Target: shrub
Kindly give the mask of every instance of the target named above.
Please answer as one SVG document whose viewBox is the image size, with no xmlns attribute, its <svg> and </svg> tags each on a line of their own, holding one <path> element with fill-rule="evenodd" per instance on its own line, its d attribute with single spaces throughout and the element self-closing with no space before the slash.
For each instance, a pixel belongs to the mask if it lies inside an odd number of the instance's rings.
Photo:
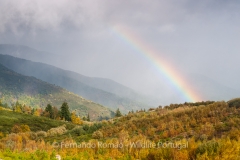
<svg viewBox="0 0 240 160">
<path fill-rule="evenodd" d="M 198 148 L 196 150 L 196 155 L 204 155 L 202 154 L 207 153 L 209 155 L 217 154 L 219 150 L 219 146 L 218 142 L 214 141 L 210 141 L 206 143 L 204 143 L 198 146 Z"/>
<path fill-rule="evenodd" d="M 36 140 L 38 136 L 37 135 L 35 132 L 30 132 L 30 139 L 35 140 Z"/>
<path fill-rule="evenodd" d="M 86 131 L 84 129 L 79 127 L 80 128 L 76 128 L 72 131 L 78 136 L 87 134 L 86 133 Z"/>
<path fill-rule="evenodd" d="M 51 129 L 47 131 L 47 135 L 50 136 L 60 135 L 64 134 L 67 130 L 65 125 L 55 128 L 51 128 Z"/>
<path fill-rule="evenodd" d="M 89 126 L 88 125 L 84 125 L 83 128 L 86 132 L 87 131 L 89 130 Z"/>
<path fill-rule="evenodd" d="M 1 131 L 0 134 L 0 139 L 4 137 L 4 135 Z"/>
<path fill-rule="evenodd" d="M 18 133 L 22 132 L 22 130 L 20 126 L 18 125 L 14 125 L 11 130 L 12 133 Z"/>
<path fill-rule="evenodd" d="M 16 133 L 27 132 L 31 131 L 29 126 L 27 125 L 22 124 L 21 126 L 17 125 L 14 125 L 11 130 L 13 132 L 11 133 Z"/>
<path fill-rule="evenodd" d="M 40 131 L 36 132 L 37 137 L 47 137 L 47 132 L 43 131 Z"/>
<path fill-rule="evenodd" d="M 103 138 L 103 133 L 100 131 L 95 131 L 92 135 L 92 136 L 94 139 L 98 139 Z"/>
<path fill-rule="evenodd" d="M 229 107 L 233 107 L 240 108 L 240 98 L 237 98 L 233 99 L 229 101 L 228 100 Z"/>
<path fill-rule="evenodd" d="M 24 124 L 20 126 L 22 131 L 23 132 L 27 132 L 31 131 L 29 126 L 28 125 L 24 125 Z"/>
</svg>

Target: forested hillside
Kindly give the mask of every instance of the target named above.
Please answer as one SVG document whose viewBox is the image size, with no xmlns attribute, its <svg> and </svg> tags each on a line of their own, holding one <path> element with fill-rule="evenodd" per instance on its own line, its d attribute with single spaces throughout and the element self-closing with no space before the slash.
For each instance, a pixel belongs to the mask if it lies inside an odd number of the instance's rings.
<svg viewBox="0 0 240 160">
<path fill-rule="evenodd" d="M 151 160 L 166 159 L 188 160 L 217 159 L 235 159 L 240 156 L 240 112 L 240 99 L 234 99 L 227 102 L 222 101 L 218 102 L 210 101 L 204 102 L 177 104 L 170 104 L 169 106 L 153 108 L 148 111 L 129 112 L 129 114 L 109 120 L 104 120 L 100 122 L 90 123 L 85 123 L 74 128 L 68 128 L 64 127 L 64 132 L 59 132 L 57 137 L 53 134 L 52 130 L 59 130 L 60 128 L 54 128 L 47 131 L 34 138 L 31 135 L 37 134 L 36 131 L 30 132 L 12 133 L 8 135 L 2 133 L 0 158 L 10 157 L 30 159 L 32 157 L 50 159 L 56 155 L 60 155 L 64 159 L 106 159 L 111 157 L 111 159 L 147 159 Z M 11 139 L 16 145 L 10 148 L 6 145 Z M 23 142 L 23 137 L 31 142 L 32 145 Z M 32 147 L 32 146 L 43 149 L 40 151 Z M 23 155 L 26 148 L 29 150 Z M 41 143 L 37 140 L 42 139 Z M 6 151 L 7 147 L 11 150 Z M 16 152 L 21 150 L 24 152 Z"/>
<path fill-rule="evenodd" d="M 89 113 L 92 119 L 97 119 L 101 117 L 111 117 L 112 113 L 109 109 L 101 105 L 85 99 L 58 86 L 47 83 L 37 79 L 33 77 L 24 76 L 17 73 L 13 71 L 8 69 L 2 65 L 0 65 L 0 98 L 3 103 L 7 103 L 9 106 L 17 101 L 28 106 L 35 107 L 35 108 L 40 107 L 44 107 L 48 104 L 52 104 L 53 106 L 60 107 L 64 101 L 68 102 L 72 110 L 76 108 L 78 115 L 85 116 Z"/>
</svg>

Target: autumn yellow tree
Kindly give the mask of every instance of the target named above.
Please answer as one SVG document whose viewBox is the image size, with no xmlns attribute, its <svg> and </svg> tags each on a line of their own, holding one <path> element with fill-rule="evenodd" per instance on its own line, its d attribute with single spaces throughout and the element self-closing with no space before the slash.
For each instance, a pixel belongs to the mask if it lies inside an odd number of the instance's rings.
<svg viewBox="0 0 240 160">
<path fill-rule="evenodd" d="M 25 124 L 21 125 L 20 127 L 22 131 L 23 132 L 27 132 L 31 131 L 29 126 L 27 125 L 23 125 Z"/>
<path fill-rule="evenodd" d="M 83 124 L 82 119 L 81 121 L 80 117 L 76 116 L 76 114 L 77 113 L 73 112 L 71 114 L 71 119 L 72 123 L 77 124 L 81 124 L 79 125 Z"/>
</svg>

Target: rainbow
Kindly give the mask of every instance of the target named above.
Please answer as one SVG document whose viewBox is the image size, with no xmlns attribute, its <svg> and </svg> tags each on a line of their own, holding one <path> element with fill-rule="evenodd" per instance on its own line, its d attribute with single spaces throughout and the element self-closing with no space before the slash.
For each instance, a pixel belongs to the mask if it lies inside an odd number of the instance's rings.
<svg viewBox="0 0 240 160">
<path fill-rule="evenodd" d="M 134 34 L 133 35 L 133 31 L 128 30 L 127 28 L 118 26 L 114 26 L 113 28 L 112 26 L 112 31 L 121 39 L 130 45 L 139 53 L 153 65 L 158 71 L 158 72 L 162 75 L 172 84 L 174 88 L 181 92 L 181 94 L 185 97 L 185 101 L 192 102 L 200 101 L 201 99 L 197 94 L 193 92 L 189 85 L 187 85 L 185 80 L 176 72 L 173 66 L 171 66 L 158 56 L 157 52 L 153 49 L 153 47 L 148 46 L 145 42 L 141 40 L 141 38 Z"/>
</svg>

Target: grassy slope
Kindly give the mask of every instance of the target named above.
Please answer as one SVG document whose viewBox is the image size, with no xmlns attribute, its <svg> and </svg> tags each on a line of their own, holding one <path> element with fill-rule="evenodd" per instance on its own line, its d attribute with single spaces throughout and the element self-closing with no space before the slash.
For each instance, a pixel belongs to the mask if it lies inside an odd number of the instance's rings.
<svg viewBox="0 0 240 160">
<path fill-rule="evenodd" d="M 107 117 L 111 116 L 112 112 L 108 109 L 102 106 L 91 101 L 85 99 L 68 91 L 57 86 L 46 83 L 33 77 L 24 76 L 12 71 L 1 65 L 0 66 L 0 99 L 2 99 L 3 103 L 7 102 L 8 103 L 14 103 L 17 99 L 20 103 L 32 106 L 33 107 L 45 107 L 49 103 L 55 106 L 60 106 L 64 101 L 68 102 L 71 109 L 76 109 L 80 115 L 87 115 L 89 112 L 92 119 L 96 119 L 100 116 Z"/>
<path fill-rule="evenodd" d="M 47 137 L 45 137 L 45 140 L 48 141 L 53 142 L 53 140 L 59 141 L 63 140 L 71 135 L 75 140 L 80 141 L 87 141 L 91 139 L 92 138 L 91 134 L 98 129 L 102 127 L 101 123 L 84 122 L 84 125 L 85 123 L 91 126 L 87 127 L 88 130 L 83 130 L 84 126 L 86 126 L 86 125 L 81 126 L 81 127 L 70 122 L 61 121 L 59 120 L 55 120 L 48 118 L 44 117 L 40 117 L 11 111 L 11 110 L 0 107 L 0 132 L 7 134 L 11 133 L 11 130 L 14 125 L 28 125 L 33 132 L 40 131 L 47 131 L 52 128 L 58 127 L 64 125 L 66 125 L 66 129 L 69 131 L 65 133 L 65 134 L 52 137 L 53 136 Z"/>
<path fill-rule="evenodd" d="M 9 111 L 7 110 L 2 110 L 0 107 L 0 132 L 6 133 L 10 133 L 11 132 L 11 128 L 16 124 L 20 125 L 24 124 L 29 126 L 32 132 L 33 131 L 46 131 L 52 128 L 60 126 L 65 124 L 66 125 L 68 129 L 72 129 L 75 125 L 69 122 L 65 122 L 57 120 L 53 120 L 45 117 L 39 117 L 31 115 Z"/>
</svg>

